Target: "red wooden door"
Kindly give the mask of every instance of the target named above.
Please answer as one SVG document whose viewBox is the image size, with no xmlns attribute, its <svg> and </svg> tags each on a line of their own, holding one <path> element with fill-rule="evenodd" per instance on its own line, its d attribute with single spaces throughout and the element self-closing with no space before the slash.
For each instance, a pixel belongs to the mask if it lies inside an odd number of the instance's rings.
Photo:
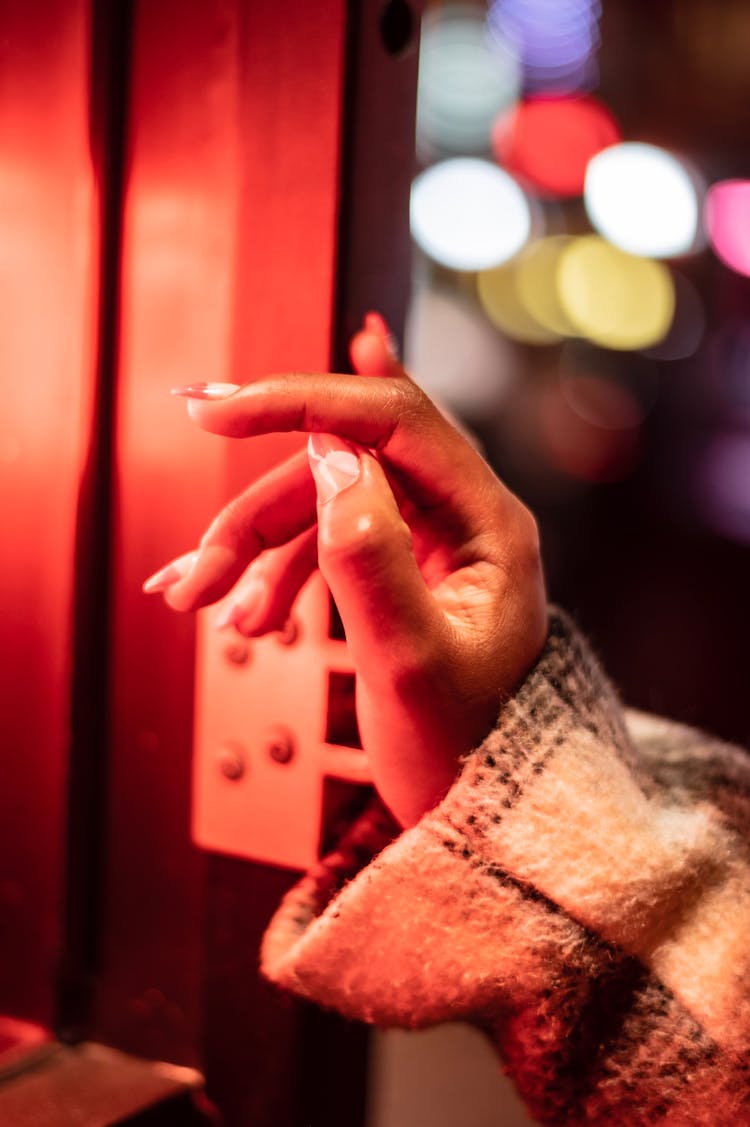
<svg viewBox="0 0 750 1127">
<path fill-rule="evenodd" d="M 268 916 L 294 873 L 204 852 L 190 842 L 190 792 L 195 624 L 141 595 L 140 582 L 158 563 L 191 546 L 212 513 L 235 489 L 299 441 L 291 436 L 239 449 L 193 429 L 168 387 L 197 380 L 243 380 L 265 370 L 343 366 L 347 339 L 366 308 L 380 308 L 398 329 L 408 286 L 407 205 L 413 143 L 416 14 L 405 3 L 330 1 L 269 5 L 258 0 L 139 0 L 109 4 L 20 0 L 0 6 L 0 184 L 1 360 L 8 405 L 0 441 L 5 532 L 13 551 L 3 553 L 3 640 L 2 698 L 5 717 L 0 863 L 1 1012 L 146 1055 L 203 1068 L 210 1093 L 229 1124 L 357 1123 L 362 1111 L 364 1031 L 280 998 L 256 976 L 257 946 Z"/>
</svg>

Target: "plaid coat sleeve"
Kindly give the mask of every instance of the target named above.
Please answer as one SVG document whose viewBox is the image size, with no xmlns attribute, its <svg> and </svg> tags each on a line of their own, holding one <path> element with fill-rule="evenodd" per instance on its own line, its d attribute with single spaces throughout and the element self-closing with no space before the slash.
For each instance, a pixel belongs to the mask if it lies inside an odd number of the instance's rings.
<svg viewBox="0 0 750 1127">
<path fill-rule="evenodd" d="M 377 801 L 344 836 L 337 850 L 288 894 L 267 931 L 262 952 L 263 971 L 278 984 L 354 1018 L 389 1026 L 416 1027 L 451 1019 L 474 1021 L 489 1033 L 533 1116 L 542 1124 L 750 1126 L 750 756 L 700 733 L 640 714 L 625 713 L 588 648 L 565 617 L 553 611 L 545 652 L 513 699 L 503 707 L 496 730 L 464 762 L 460 775 L 442 803 L 401 836 Z"/>
</svg>

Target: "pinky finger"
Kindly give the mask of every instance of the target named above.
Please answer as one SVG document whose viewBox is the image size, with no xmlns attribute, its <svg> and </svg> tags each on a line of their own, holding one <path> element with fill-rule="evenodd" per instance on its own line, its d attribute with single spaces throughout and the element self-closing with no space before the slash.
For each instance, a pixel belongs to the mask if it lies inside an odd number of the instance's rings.
<svg viewBox="0 0 750 1127">
<path fill-rule="evenodd" d="M 350 356 L 355 372 L 360 375 L 382 377 L 397 377 L 405 374 L 399 362 L 395 343 L 387 326 L 379 314 L 369 313 L 365 317 L 362 329 L 355 334 L 350 343 Z"/>
</svg>

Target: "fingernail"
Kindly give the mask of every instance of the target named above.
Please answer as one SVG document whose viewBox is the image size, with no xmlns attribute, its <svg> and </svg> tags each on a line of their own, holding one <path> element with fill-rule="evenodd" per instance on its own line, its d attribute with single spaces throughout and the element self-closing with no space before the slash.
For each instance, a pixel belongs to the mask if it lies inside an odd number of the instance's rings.
<svg viewBox="0 0 750 1127">
<path fill-rule="evenodd" d="M 169 393 L 175 396 L 206 400 L 219 400 L 227 398 L 239 391 L 241 386 L 231 383 L 214 383 L 203 382 L 172 387 Z"/>
<path fill-rule="evenodd" d="M 223 630 L 230 626 L 234 626 L 241 613 L 241 608 L 237 602 L 229 601 L 220 607 L 214 618 L 214 626 L 216 630 Z"/>
<path fill-rule="evenodd" d="M 325 503 L 351 485 L 360 477 L 360 461 L 354 449 L 348 444 L 332 435 L 320 434 L 311 434 L 308 441 L 308 457 L 315 482 L 319 501 Z"/>
<path fill-rule="evenodd" d="M 266 593 L 266 584 L 258 578 L 253 578 L 244 585 L 239 587 L 232 598 L 225 601 L 218 610 L 214 618 L 214 627 L 219 631 L 231 626 L 239 627 L 241 623 L 245 631 L 251 627 Z"/>
<path fill-rule="evenodd" d="M 370 331 L 381 337 L 392 359 L 398 360 L 399 356 L 396 341 L 385 320 L 379 312 L 371 311 L 365 315 L 364 322 L 365 329 Z"/>
<path fill-rule="evenodd" d="M 143 592 L 148 594 L 161 592 L 188 574 L 194 565 L 198 555 L 198 551 L 192 551 L 174 560 L 145 580 L 142 586 Z"/>
<path fill-rule="evenodd" d="M 384 319 L 380 313 L 376 311 L 369 311 L 364 318 L 364 324 L 365 328 L 378 334 L 383 337 L 389 336 L 389 329 Z"/>
</svg>

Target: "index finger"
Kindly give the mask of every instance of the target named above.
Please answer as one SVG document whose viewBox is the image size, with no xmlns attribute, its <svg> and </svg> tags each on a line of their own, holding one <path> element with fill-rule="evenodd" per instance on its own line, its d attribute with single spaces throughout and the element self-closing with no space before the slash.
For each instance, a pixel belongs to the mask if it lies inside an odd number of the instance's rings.
<svg viewBox="0 0 750 1127">
<path fill-rule="evenodd" d="M 512 495 L 499 481 L 488 465 L 415 383 L 405 377 L 384 377 L 373 381 L 342 374 L 292 374 L 268 376 L 246 385 L 221 401 L 190 398 L 189 415 L 205 430 L 231 437 L 247 437 L 267 433 L 293 431 L 333 433 L 372 450 L 398 474 L 413 501 L 424 507 L 445 506 L 469 519 L 487 519 L 487 490 L 492 490 L 494 505 L 513 502 Z"/>
</svg>

